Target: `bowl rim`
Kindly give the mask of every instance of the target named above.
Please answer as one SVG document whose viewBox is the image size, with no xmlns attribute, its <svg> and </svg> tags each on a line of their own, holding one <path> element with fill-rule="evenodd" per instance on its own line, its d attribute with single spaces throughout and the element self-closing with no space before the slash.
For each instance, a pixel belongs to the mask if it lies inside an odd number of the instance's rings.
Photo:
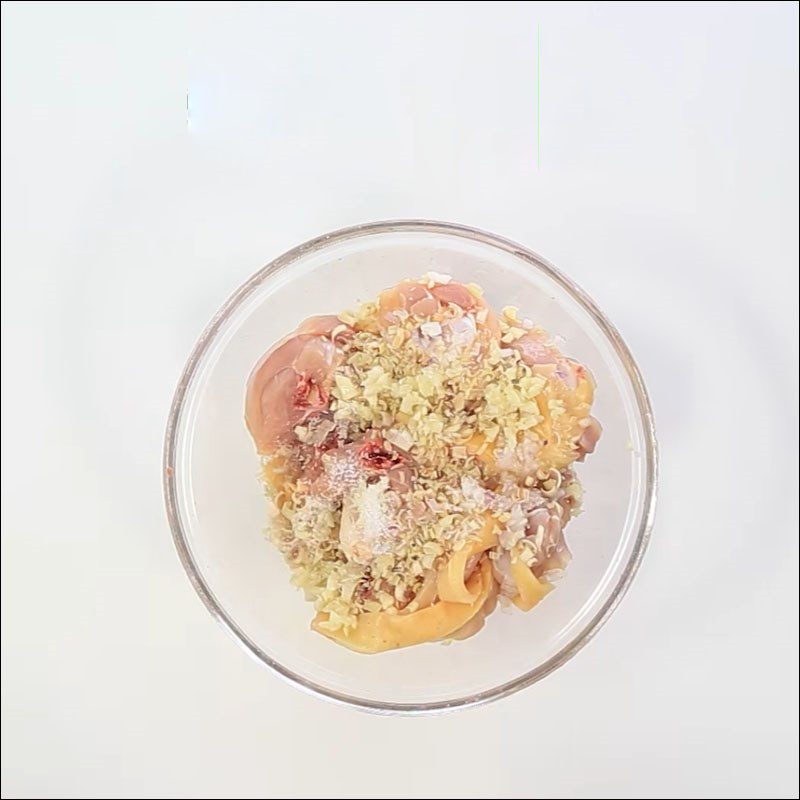
<svg viewBox="0 0 800 800">
<path fill-rule="evenodd" d="M 541 680 L 568 661 L 593 638 L 618 606 L 637 572 L 651 537 L 656 505 L 658 466 L 657 445 L 652 407 L 639 369 L 628 347 L 617 330 L 587 293 L 545 259 L 529 249 L 506 238 L 475 228 L 454 223 L 419 219 L 401 219 L 366 223 L 344 228 L 316 237 L 282 254 L 255 273 L 231 295 L 213 317 L 197 341 L 183 370 L 174 394 L 167 422 L 163 452 L 163 492 L 167 515 L 177 553 L 191 583 L 209 612 L 251 657 L 294 686 L 312 695 L 342 705 L 384 715 L 424 715 L 477 706 L 504 698 Z M 295 673 L 270 656 L 242 631 L 216 598 L 204 578 L 191 552 L 178 509 L 175 470 L 176 443 L 186 395 L 204 356 L 219 330 L 229 317 L 266 279 L 303 257 L 344 241 L 377 234 L 398 232 L 433 233 L 476 241 L 514 255 L 546 274 L 572 296 L 589 314 L 609 340 L 623 364 L 634 391 L 645 435 L 644 453 L 646 476 L 642 518 L 631 554 L 610 596 L 588 623 L 553 656 L 535 668 L 497 686 L 453 700 L 416 703 L 399 703 L 368 699 L 335 691 Z"/>
</svg>

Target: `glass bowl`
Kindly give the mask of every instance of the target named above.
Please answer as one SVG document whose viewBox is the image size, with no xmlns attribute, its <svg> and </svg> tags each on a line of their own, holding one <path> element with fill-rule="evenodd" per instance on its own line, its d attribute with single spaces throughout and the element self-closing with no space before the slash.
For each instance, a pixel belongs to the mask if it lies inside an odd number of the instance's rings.
<svg viewBox="0 0 800 800">
<path fill-rule="evenodd" d="M 167 512 L 178 554 L 195 589 L 210 612 L 252 657 L 301 689 L 333 701 L 381 713 L 426 713 L 476 705 L 504 697 L 545 677 L 583 647 L 612 613 L 630 584 L 645 551 L 653 520 L 656 484 L 656 445 L 651 407 L 639 371 L 620 335 L 585 293 L 543 259 L 523 247 L 495 235 L 454 224 L 422 221 L 392 221 L 361 225 L 321 236 L 280 256 L 251 277 L 220 309 L 199 339 L 180 380 L 169 416 L 164 453 L 164 489 Z M 584 512 L 565 531 L 574 558 L 554 591 L 530 613 L 496 611 L 478 635 L 450 646 L 428 644 L 372 656 L 356 654 L 309 630 L 313 608 L 289 582 L 289 572 L 277 550 L 264 538 L 266 504 L 258 478 L 258 459 L 243 421 L 244 384 L 253 365 L 266 349 L 308 316 L 348 309 L 398 281 L 430 271 L 449 274 L 459 281 L 480 283 L 494 307 L 512 304 L 552 333 L 564 337 L 563 351 L 591 368 L 598 386 L 594 412 L 605 430 L 596 452 L 577 470 L 585 490 Z"/>
</svg>

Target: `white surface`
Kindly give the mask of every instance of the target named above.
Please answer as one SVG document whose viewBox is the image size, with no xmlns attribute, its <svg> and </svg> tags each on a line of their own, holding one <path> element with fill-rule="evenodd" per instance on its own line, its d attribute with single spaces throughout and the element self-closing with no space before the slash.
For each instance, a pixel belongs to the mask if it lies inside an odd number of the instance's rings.
<svg viewBox="0 0 800 800">
<path fill-rule="evenodd" d="M 294 796 L 789 797 L 797 794 L 797 5 L 652 6 L 202 6 L 3 5 L 3 211 L 2 796 Z M 201 606 L 178 564 L 164 519 L 160 491 L 160 444 L 172 389 L 195 338 L 224 297 L 260 265 L 289 247 L 326 230 L 370 219 L 413 216 L 454 220 L 506 234 L 542 253 L 583 285 L 616 322 L 641 363 L 655 405 L 662 455 L 660 505 L 654 540 L 632 590 L 608 625 L 578 657 L 544 682 L 495 706 L 440 718 L 388 720 L 338 708 L 300 694 L 257 666 L 235 647 Z M 541 26 L 541 169 L 536 168 L 536 24 Z M 191 86 L 192 127 L 186 125 L 186 85 Z"/>
</svg>

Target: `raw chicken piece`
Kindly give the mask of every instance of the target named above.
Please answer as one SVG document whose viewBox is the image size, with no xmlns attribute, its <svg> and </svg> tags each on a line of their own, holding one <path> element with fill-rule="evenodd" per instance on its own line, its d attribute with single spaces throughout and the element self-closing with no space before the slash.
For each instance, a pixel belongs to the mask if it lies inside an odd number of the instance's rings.
<svg viewBox="0 0 800 800">
<path fill-rule="evenodd" d="M 425 285 L 412 280 L 404 280 L 392 288 L 385 290 L 379 295 L 378 304 L 379 309 L 378 320 L 381 325 L 386 326 L 399 322 L 405 313 L 425 317 L 432 317 L 440 305 Z"/>
<path fill-rule="evenodd" d="M 428 287 L 425 283 L 406 280 L 380 294 L 378 302 L 378 322 L 384 328 L 402 321 L 407 314 L 451 325 L 455 322 L 446 312 L 451 305 L 458 307 L 463 313 L 458 319 L 470 318 L 479 330 L 486 330 L 493 336 L 499 335 L 499 326 L 495 315 L 482 298 L 475 297 L 464 284 L 452 281 Z"/>
<path fill-rule="evenodd" d="M 511 556 L 506 552 L 501 552 L 497 557 L 491 560 L 492 572 L 499 589 L 500 594 L 508 598 L 512 598 L 516 593 L 516 585 L 511 574 Z"/>
<path fill-rule="evenodd" d="M 508 345 L 519 352 L 523 362 L 530 366 L 557 365 L 563 356 L 545 331 L 540 329 L 532 329 L 513 342 Z"/>
<path fill-rule="evenodd" d="M 404 493 L 411 489 L 415 474 L 412 464 L 408 456 L 396 449 L 392 448 L 390 444 L 378 436 L 373 435 L 366 438 L 356 445 L 361 464 L 367 475 L 374 477 L 385 474 L 388 479 L 389 488 L 398 493 Z"/>
<path fill-rule="evenodd" d="M 564 356 L 552 341 L 546 332 L 540 329 L 532 329 L 508 346 L 519 352 L 522 361 L 547 379 L 545 387 L 536 398 L 543 420 L 534 428 L 542 445 L 537 455 L 537 461 L 540 468 L 562 468 L 593 451 L 601 432 L 600 426 L 589 414 L 593 400 L 595 384 L 591 373 L 579 363 Z"/>
<path fill-rule="evenodd" d="M 536 560 L 532 567 L 533 574 L 539 577 L 550 570 L 563 570 L 569 563 L 572 557 L 564 537 L 562 519 L 557 513 L 552 513 L 545 508 L 540 508 L 533 511 L 528 518 L 527 538 L 535 544 Z"/>
<path fill-rule="evenodd" d="M 518 351 L 523 362 L 544 374 L 553 376 L 561 382 L 569 392 L 574 391 L 580 382 L 587 380 L 594 386 L 592 377 L 586 368 L 577 362 L 564 356 L 555 344 L 547 332 L 539 328 L 533 328 L 508 346 Z"/>
<path fill-rule="evenodd" d="M 308 479 L 302 481 L 303 490 L 311 494 L 323 495 L 332 499 L 339 499 L 362 479 L 374 480 L 385 476 L 388 480 L 388 488 L 401 495 L 411 488 L 415 475 L 413 467 L 407 455 L 390 448 L 387 443 L 379 437 L 372 435 L 358 441 L 346 444 L 315 454 L 314 461 L 320 467 L 315 469 L 313 464 L 305 468 L 305 475 Z"/>
<path fill-rule="evenodd" d="M 578 442 L 578 446 L 580 454 L 578 460 L 583 461 L 586 455 L 593 453 L 602 433 L 602 427 L 598 420 L 592 416 L 589 416 L 587 425 L 584 429 Z"/>
<path fill-rule="evenodd" d="M 445 305 L 451 303 L 460 307 L 465 311 L 472 311 L 483 305 L 482 300 L 478 298 L 470 292 L 468 288 L 460 283 L 451 281 L 445 284 L 437 284 L 430 289 L 431 294 L 441 303 Z"/>
<path fill-rule="evenodd" d="M 346 328 L 345 333 L 351 330 L 343 324 L 337 315 L 319 315 L 308 318 L 299 325 L 296 333 L 301 334 L 309 334 L 330 337 L 334 329 L 341 327 Z"/>
<path fill-rule="evenodd" d="M 337 317 L 313 317 L 301 324 L 298 332 L 280 342 L 263 357 L 253 370 L 248 380 L 245 405 L 246 423 L 260 454 L 271 454 L 282 444 L 293 441 L 295 427 L 329 408 L 329 394 L 333 373 L 340 356 L 339 349 L 330 338 L 333 329 L 341 324 Z"/>
</svg>

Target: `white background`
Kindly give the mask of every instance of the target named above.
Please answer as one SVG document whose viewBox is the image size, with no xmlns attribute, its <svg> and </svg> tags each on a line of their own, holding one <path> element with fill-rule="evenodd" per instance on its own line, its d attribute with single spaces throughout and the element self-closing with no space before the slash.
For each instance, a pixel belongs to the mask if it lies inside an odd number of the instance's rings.
<svg viewBox="0 0 800 800">
<path fill-rule="evenodd" d="M 2 4 L 3 219 L 2 796 L 796 797 L 798 792 L 797 417 L 798 5 L 369 4 L 310 6 Z M 610 622 L 583 652 L 547 680 L 497 705 L 439 718 L 383 719 L 326 704 L 290 688 L 246 657 L 206 613 L 178 564 L 162 509 L 159 451 L 172 390 L 194 340 L 224 298 L 262 264 L 301 241 L 345 225 L 396 216 L 452 220 L 504 234 L 542 253 L 589 291 L 622 331 L 639 361 L 654 401 L 661 451 L 660 503 L 653 541 L 632 589 Z M 536 28 L 541 36 L 540 166 L 537 162 Z"/>
</svg>

